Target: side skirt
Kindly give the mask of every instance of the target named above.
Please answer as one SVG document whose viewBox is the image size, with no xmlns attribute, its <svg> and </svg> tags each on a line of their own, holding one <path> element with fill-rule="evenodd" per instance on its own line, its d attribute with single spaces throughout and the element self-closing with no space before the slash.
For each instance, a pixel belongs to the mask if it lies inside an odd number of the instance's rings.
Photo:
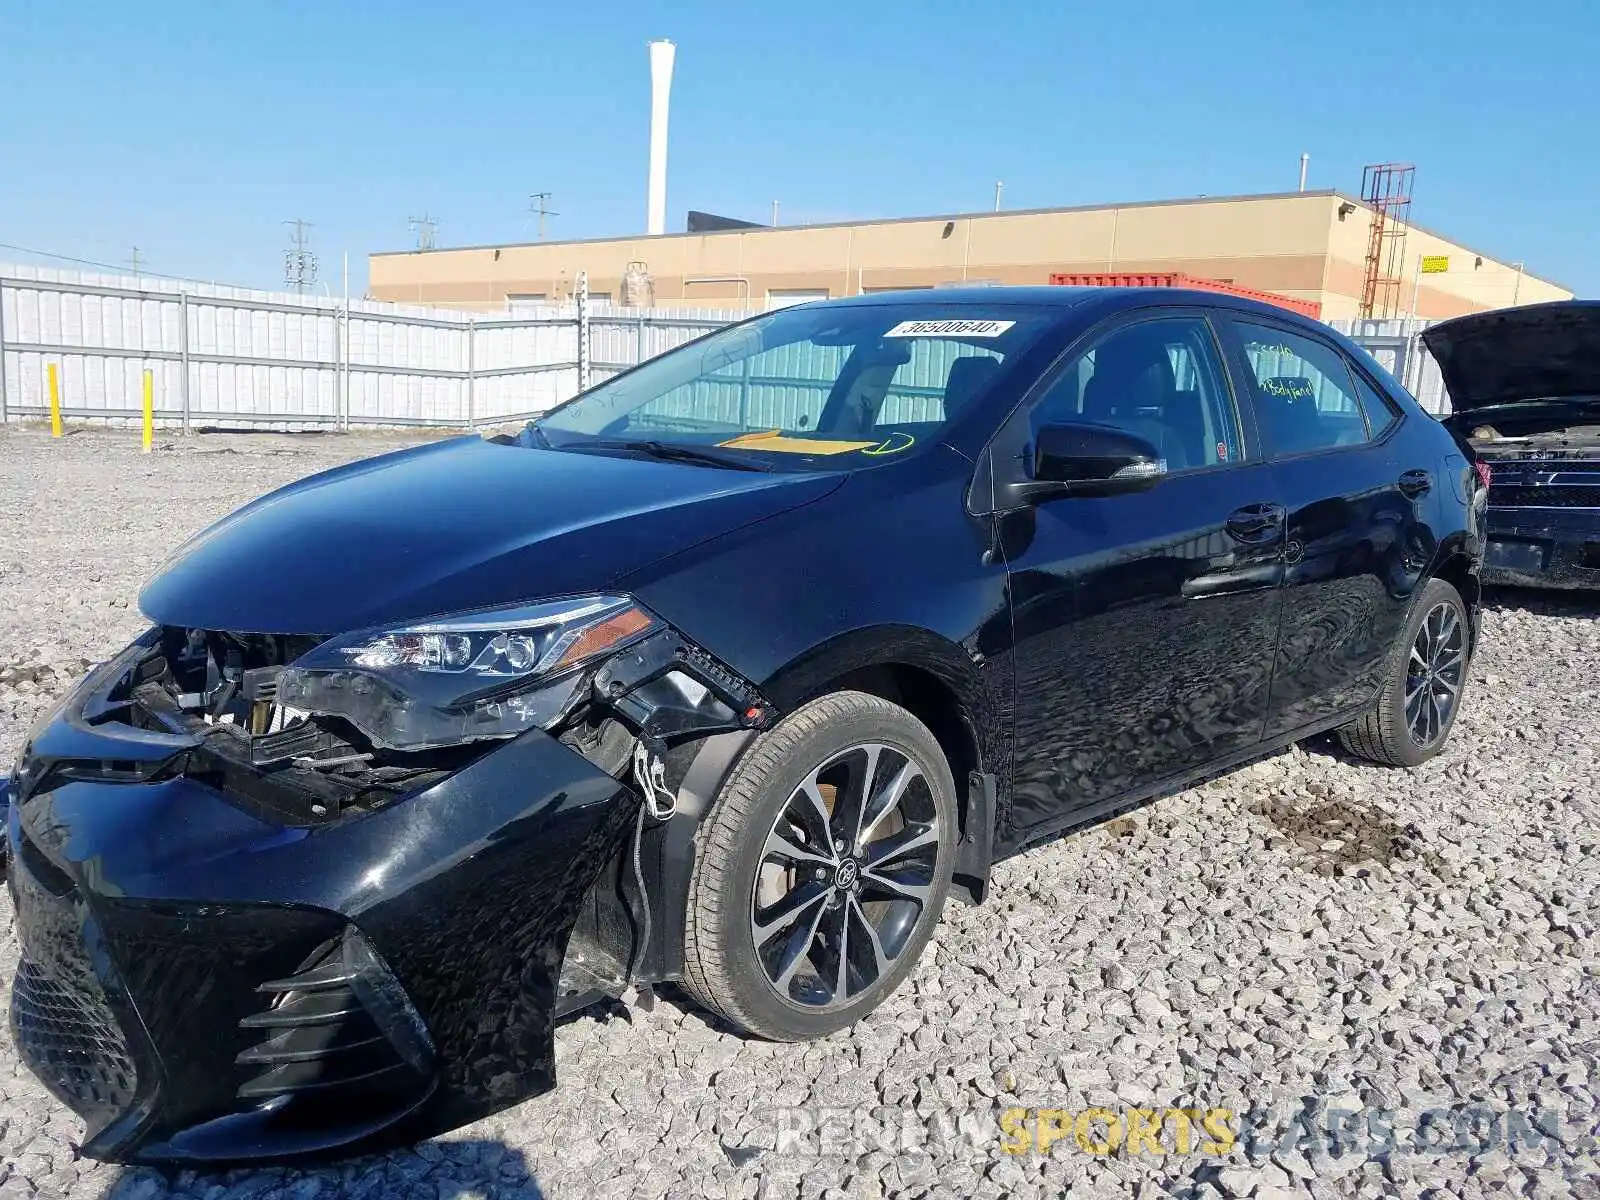
<svg viewBox="0 0 1600 1200">
<path fill-rule="evenodd" d="M 1225 775 L 1242 766 L 1271 756 L 1295 743 L 1342 726 L 1365 712 L 1366 705 L 1309 724 L 1208 764 L 1111 797 L 1068 813 L 1061 820 L 1045 823 L 1027 830 L 1016 846 L 997 855 L 995 861 L 999 861 L 1059 837 L 1117 817 L 1196 785 Z"/>
</svg>

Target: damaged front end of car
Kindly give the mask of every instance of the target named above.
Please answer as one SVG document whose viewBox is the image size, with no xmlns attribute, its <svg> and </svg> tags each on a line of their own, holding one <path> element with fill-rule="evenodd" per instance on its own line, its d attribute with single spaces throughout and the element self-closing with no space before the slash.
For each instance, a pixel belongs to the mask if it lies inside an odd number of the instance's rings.
<svg viewBox="0 0 1600 1200">
<path fill-rule="evenodd" d="M 628 597 L 597 596 L 442 618 L 327 638 L 156 626 L 94 672 L 34 731 L 9 782 L 8 873 L 22 954 L 10 1011 L 15 1042 L 28 1066 L 85 1121 L 84 1153 L 122 1160 L 236 1162 L 349 1150 L 446 1130 L 554 1085 L 553 1021 L 648 976 L 649 873 L 638 869 L 644 797 L 659 814 L 699 740 L 766 727 L 775 714 L 753 686 Z"/>
</svg>

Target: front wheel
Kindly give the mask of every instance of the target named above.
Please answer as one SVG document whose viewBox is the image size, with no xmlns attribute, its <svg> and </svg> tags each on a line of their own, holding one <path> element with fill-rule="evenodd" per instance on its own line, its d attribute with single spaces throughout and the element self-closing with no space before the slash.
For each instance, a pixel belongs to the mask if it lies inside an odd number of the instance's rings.
<svg viewBox="0 0 1600 1200">
<path fill-rule="evenodd" d="M 1393 652 L 1382 691 L 1373 709 L 1339 731 L 1342 743 L 1349 752 L 1385 765 L 1417 766 L 1441 751 L 1460 708 L 1469 660 L 1469 628 L 1466 608 L 1456 588 L 1437 578 L 1427 584 Z"/>
<path fill-rule="evenodd" d="M 950 885 L 957 834 L 955 793 L 950 769 L 934 736 L 910 712 L 876 696 L 845 690 L 811 701 L 764 734 L 737 764 L 700 829 L 685 925 L 685 983 L 701 1003 L 755 1034 L 776 1040 L 804 1040 L 840 1030 L 868 1013 L 910 973 L 936 926 Z"/>
</svg>

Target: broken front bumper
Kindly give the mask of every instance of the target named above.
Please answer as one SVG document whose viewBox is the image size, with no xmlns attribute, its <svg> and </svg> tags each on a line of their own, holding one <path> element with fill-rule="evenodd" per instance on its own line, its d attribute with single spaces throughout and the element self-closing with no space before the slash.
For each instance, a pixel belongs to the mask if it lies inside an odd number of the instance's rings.
<svg viewBox="0 0 1600 1200">
<path fill-rule="evenodd" d="M 169 736 L 122 724 L 93 709 L 97 672 L 34 733 L 12 780 L 8 822 L 9 878 L 22 957 L 13 991 L 12 1032 L 26 1064 L 85 1121 L 84 1152 L 96 1157 L 152 1161 L 241 1161 L 370 1146 L 448 1129 L 546 1089 L 554 1083 L 552 1028 L 567 943 L 590 886 L 619 853 L 639 802 L 634 793 L 546 734 L 535 731 L 497 747 L 442 780 L 379 809 L 313 825 L 284 820 L 164 765 L 183 752 Z"/>
</svg>

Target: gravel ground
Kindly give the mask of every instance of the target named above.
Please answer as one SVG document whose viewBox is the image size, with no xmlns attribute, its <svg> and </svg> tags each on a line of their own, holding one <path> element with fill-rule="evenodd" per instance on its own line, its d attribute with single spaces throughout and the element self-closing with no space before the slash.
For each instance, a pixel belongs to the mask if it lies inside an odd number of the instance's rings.
<svg viewBox="0 0 1600 1200">
<path fill-rule="evenodd" d="M 1493 595 L 1466 708 L 1444 755 L 1413 773 L 1358 766 L 1321 744 L 1296 749 L 998 867 L 989 905 L 954 906 L 913 980 L 867 1022 L 822 1044 L 780 1046 L 742 1040 L 670 998 L 648 1013 L 616 1006 L 568 1021 L 557 1034 L 562 1084 L 555 1092 L 417 1149 L 322 1169 L 160 1174 L 78 1159 L 76 1122 L 17 1062 L 9 1034 L 0 1034 L 0 1196 L 205 1197 L 645 1195 L 755 1197 L 912 1195 L 1363 1196 L 1600 1196 L 1600 998 L 1595 951 L 1600 789 L 1600 598 Z M 60 442 L 14 428 L 0 433 L 0 767 L 54 696 L 140 629 L 136 589 L 180 538 L 261 491 L 322 467 L 401 444 L 381 437 L 203 436 L 141 457 L 131 434 L 81 433 Z M 1111 1111 L 1083 1127 L 1091 1149 L 1155 1109 L 1162 1138 L 1093 1154 L 1068 1133 L 1047 1155 L 1032 1151 L 1042 1108 L 1047 1129 L 1093 1106 Z M 1242 1136 L 1229 1150 L 1199 1132 L 1185 1148 L 1168 1108 L 1229 1109 Z M 7 994 L 16 959 L 9 902 L 0 901 L 0 985 Z"/>
</svg>

